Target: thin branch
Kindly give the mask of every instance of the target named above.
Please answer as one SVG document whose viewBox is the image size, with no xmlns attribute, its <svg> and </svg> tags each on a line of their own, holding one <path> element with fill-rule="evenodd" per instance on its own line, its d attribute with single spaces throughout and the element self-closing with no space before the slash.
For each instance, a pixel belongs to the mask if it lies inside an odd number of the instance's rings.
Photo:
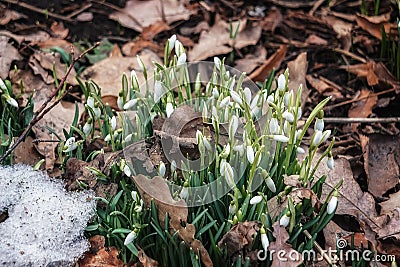
<svg viewBox="0 0 400 267">
<path fill-rule="evenodd" d="M 400 117 L 396 117 L 376 118 L 354 118 L 336 117 L 325 117 L 324 120 L 327 123 L 336 123 L 340 124 L 353 123 L 387 123 L 400 122 Z"/>
<path fill-rule="evenodd" d="M 74 67 L 75 63 L 79 61 L 82 57 L 91 51 L 95 48 L 101 44 L 98 42 L 88 49 L 81 53 L 78 57 L 74 58 L 74 51 L 72 46 L 71 49 L 71 54 L 73 59 L 72 62 L 68 68 L 66 73 L 60 82 L 58 86 L 52 93 L 48 98 L 42 105 L 34 114 L 32 119 L 27 127 L 14 143 L 0 158 L 0 163 L 3 162 L 6 157 L 10 155 L 13 150 L 25 139 L 27 135 L 35 124 L 41 119 L 55 106 L 69 93 L 71 87 L 63 93 L 61 97 L 57 98 L 47 109 L 46 107 L 51 101 L 59 92 L 62 89 L 67 78 Z"/>
</svg>

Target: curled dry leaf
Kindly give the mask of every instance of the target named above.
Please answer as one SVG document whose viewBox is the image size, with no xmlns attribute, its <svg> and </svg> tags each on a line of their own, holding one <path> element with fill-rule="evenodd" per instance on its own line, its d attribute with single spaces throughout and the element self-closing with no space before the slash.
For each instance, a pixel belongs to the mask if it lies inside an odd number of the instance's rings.
<svg viewBox="0 0 400 267">
<path fill-rule="evenodd" d="M 247 254 L 243 255 L 243 249 L 245 249 L 245 253 L 251 252 L 252 245 L 256 234 L 259 230 L 259 223 L 254 221 L 245 222 L 241 222 L 233 226 L 222 238 L 218 243 L 218 247 L 222 249 L 226 249 L 229 258 L 236 257 L 240 255 L 245 258 Z"/>
<path fill-rule="evenodd" d="M 2 11 L 0 13 L 0 25 L 5 25 L 12 21 L 18 20 L 22 18 L 26 18 L 26 16 L 18 12 L 7 8 L 5 5 L 1 4 L 0 3 L 0 7 Z"/>
<path fill-rule="evenodd" d="M 12 68 L 11 63 L 16 60 L 20 60 L 21 58 L 17 49 L 13 47 L 13 46 L 10 42 L 9 44 L 10 38 L 3 36 L 0 35 L 0 76 L 3 80 L 7 78 L 10 69 Z"/>
<path fill-rule="evenodd" d="M 301 253 L 293 249 L 291 245 L 286 242 L 289 240 L 289 235 L 285 228 L 280 226 L 278 221 L 271 226 L 274 228 L 273 235 L 277 240 L 271 242 L 269 247 L 269 251 L 276 251 L 274 252 L 280 251 L 280 253 L 273 253 L 272 256 L 273 258 L 271 267 L 287 267 L 285 266 L 294 267 L 299 266 L 303 261 L 301 255 Z M 287 261 L 282 261 L 280 257 L 282 257 L 281 251 L 285 251 L 284 257 L 288 259 Z M 291 255 L 298 255 L 298 258 L 289 259 L 288 256 Z"/>
<path fill-rule="evenodd" d="M 89 251 L 85 253 L 84 257 L 77 262 L 77 266 L 82 267 L 103 267 L 120 266 L 124 265 L 122 261 L 118 258 L 118 251 L 115 247 L 105 248 L 105 240 L 104 236 L 96 235 L 89 239 L 91 246 Z"/>
<path fill-rule="evenodd" d="M 366 78 L 368 85 L 373 86 L 378 84 L 379 83 L 379 79 L 374 70 L 375 69 L 374 65 L 377 64 L 373 61 L 369 61 L 369 62 L 361 64 L 352 65 L 348 66 L 340 66 L 339 68 L 346 70 L 351 73 L 355 74 L 359 78 Z"/>
<path fill-rule="evenodd" d="M 267 52 L 265 48 L 261 46 L 257 46 L 257 47 L 254 53 L 248 54 L 243 58 L 241 59 L 236 60 L 235 64 L 235 68 L 242 72 L 249 73 L 253 72 L 252 71 L 263 63 L 267 54 Z"/>
<path fill-rule="evenodd" d="M 158 218 L 160 222 L 160 225 L 164 225 L 166 213 L 170 216 L 170 226 L 172 231 L 177 232 L 179 237 L 185 242 L 187 246 L 192 247 L 195 252 L 199 254 L 204 265 L 208 267 L 213 265 L 210 257 L 207 251 L 199 240 L 195 239 L 194 236 L 196 231 L 194 225 L 187 222 L 188 210 L 186 203 L 183 199 L 178 200 L 174 200 L 171 195 L 168 187 L 164 179 L 160 176 L 156 176 L 150 179 L 143 175 L 140 174 L 132 178 L 136 185 L 146 207 L 150 207 L 153 200 L 158 210 Z M 185 227 L 182 226 L 181 221 L 186 223 Z"/>
<path fill-rule="evenodd" d="M 356 15 L 356 19 L 357 25 L 379 40 L 382 40 L 382 28 L 383 26 L 386 34 L 386 35 L 390 35 L 393 31 L 393 34 L 397 34 L 397 25 L 396 23 L 392 23 L 381 21 L 382 20 L 375 21 L 369 17 L 361 15 L 357 14 L 359 15 Z"/>
<path fill-rule="evenodd" d="M 281 22 L 283 18 L 283 17 L 279 9 L 275 7 L 272 7 L 269 11 L 267 16 L 265 17 L 261 23 L 261 26 L 264 31 L 269 31 L 274 32 L 276 28 Z"/>
<path fill-rule="evenodd" d="M 379 203 L 379 204 L 381 208 L 380 213 L 381 215 L 385 214 L 389 214 L 393 211 L 398 209 L 399 208 L 400 208 L 399 202 L 400 204 L 400 191 L 397 192 L 389 195 L 389 199 L 383 202 Z"/>
<path fill-rule="evenodd" d="M 306 104 L 309 93 L 309 89 L 307 88 L 306 81 L 306 76 L 308 65 L 307 56 L 307 52 L 302 52 L 304 53 L 299 54 L 295 60 L 289 62 L 288 65 L 290 76 L 288 87 L 293 89 L 293 90 L 296 94 L 300 86 L 302 86 L 301 103 L 302 108 L 304 111 L 305 104 Z"/>
<path fill-rule="evenodd" d="M 146 255 L 143 249 L 140 249 L 138 255 L 138 256 L 140 263 L 141 264 L 137 263 L 132 267 L 154 267 L 159 266 L 159 263 L 155 260 Z"/>
<path fill-rule="evenodd" d="M 275 68 L 275 69 L 279 68 L 280 65 L 286 55 L 287 47 L 286 45 L 281 45 L 277 51 L 265 61 L 263 65 L 262 65 L 253 72 L 250 74 L 250 78 L 255 81 L 264 81 L 268 74 Z"/>
<path fill-rule="evenodd" d="M 261 29 L 260 25 L 253 22 L 248 23 L 244 20 L 240 21 L 240 26 L 242 30 L 239 29 L 237 36 L 233 41 L 229 35 L 230 24 L 220 19 L 219 18 L 209 31 L 203 31 L 200 35 L 199 41 L 189 52 L 189 61 L 199 61 L 218 55 L 226 54 L 230 52 L 235 48 L 240 49 L 250 45 L 256 45 L 261 35 Z M 234 25 L 232 29 L 236 29 Z M 233 24 L 237 23 L 239 22 L 233 22 Z"/>
</svg>

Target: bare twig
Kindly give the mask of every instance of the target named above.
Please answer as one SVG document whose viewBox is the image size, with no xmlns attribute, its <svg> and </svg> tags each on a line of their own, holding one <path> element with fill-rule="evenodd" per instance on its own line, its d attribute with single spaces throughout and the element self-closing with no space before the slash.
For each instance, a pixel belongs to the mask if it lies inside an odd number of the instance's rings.
<svg viewBox="0 0 400 267">
<path fill-rule="evenodd" d="M 92 6 L 92 4 L 90 3 L 88 3 L 77 10 L 69 14 L 67 17 L 71 19 L 75 16 L 83 12 Z"/>
<path fill-rule="evenodd" d="M 368 61 L 363 58 L 356 55 L 348 51 L 342 49 L 336 48 L 332 50 L 334 51 L 350 57 L 363 63 L 365 63 Z"/>
<path fill-rule="evenodd" d="M 55 140 L 47 139 L 49 140 L 45 139 L 35 139 L 31 142 L 34 143 L 47 143 L 56 142 L 60 142 L 59 140 Z"/>
<path fill-rule="evenodd" d="M 26 9 L 30 10 L 34 12 L 49 16 L 49 17 L 53 17 L 61 20 L 69 22 L 71 22 L 75 21 L 67 17 L 54 13 L 44 9 L 39 8 L 21 1 L 13 0 L 1 0 L 3 1 L 10 4 L 14 4 Z"/>
<path fill-rule="evenodd" d="M 51 101 L 59 92 L 62 89 L 67 78 L 74 67 L 75 63 L 79 61 L 83 56 L 91 51 L 95 48 L 101 44 L 98 42 L 88 49 L 81 53 L 78 57 L 74 58 L 74 50 L 71 46 L 71 53 L 73 60 L 66 72 L 66 73 L 57 87 L 48 98 L 40 107 L 34 114 L 32 119 L 29 124 L 18 138 L 13 144 L 0 158 L 0 164 L 8 156 L 9 156 L 14 149 L 25 139 L 27 135 L 35 124 L 41 119 L 55 106 L 62 100 L 62 98 L 68 94 L 71 88 L 71 87 L 67 90 L 48 107 L 47 106 Z"/>
<path fill-rule="evenodd" d="M 327 123 L 336 123 L 340 124 L 353 123 L 387 123 L 400 122 L 400 117 L 396 117 L 376 118 L 354 118 L 336 117 L 325 117 L 324 120 Z"/>
</svg>

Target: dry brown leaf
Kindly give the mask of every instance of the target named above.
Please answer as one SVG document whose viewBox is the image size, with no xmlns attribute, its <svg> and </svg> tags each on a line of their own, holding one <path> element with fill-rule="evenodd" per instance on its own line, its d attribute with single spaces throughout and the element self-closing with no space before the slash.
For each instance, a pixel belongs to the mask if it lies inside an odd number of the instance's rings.
<svg viewBox="0 0 400 267">
<path fill-rule="evenodd" d="M 300 256 L 298 260 L 289 259 L 289 255 L 300 255 L 302 254 L 293 249 L 291 245 L 286 242 L 289 240 L 289 235 L 285 228 L 280 226 L 278 221 L 271 226 L 274 228 L 273 235 L 277 240 L 271 242 L 269 247 L 269 251 L 285 251 L 284 257 L 288 259 L 287 261 L 283 261 L 279 258 L 282 257 L 282 253 L 273 253 L 272 256 L 273 258 L 271 267 L 294 267 L 299 266 L 303 262 Z"/>
<path fill-rule="evenodd" d="M 211 28 L 210 27 L 206 21 L 200 21 L 196 26 L 192 27 L 182 27 L 179 29 L 181 34 L 186 36 L 190 36 L 193 34 L 198 34 L 203 31 L 207 31 Z"/>
<path fill-rule="evenodd" d="M 122 53 L 118 45 L 119 44 L 114 44 L 112 50 L 110 52 L 109 57 L 122 57 Z"/>
<path fill-rule="evenodd" d="M 112 95 L 117 96 L 121 88 L 121 78 L 123 73 L 129 74 L 131 70 L 135 70 L 137 74 L 139 80 L 139 84 L 143 83 L 144 81 L 143 73 L 140 70 L 139 66 L 135 57 L 126 57 L 118 58 L 112 57 L 100 61 L 89 67 L 83 72 L 81 76 L 88 80 L 90 79 L 95 81 L 99 86 L 102 90 L 102 95 Z M 144 50 L 140 56 L 147 69 L 147 73 L 152 73 L 153 67 L 152 69 L 153 64 L 152 61 L 160 63 L 161 61 L 159 57 L 152 52 L 148 50 Z"/>
<path fill-rule="evenodd" d="M 32 46 L 33 45 L 39 42 L 42 42 L 48 39 L 50 36 L 49 34 L 43 31 L 39 31 L 31 33 L 32 34 L 22 35 L 17 35 L 10 32 L 4 30 L 0 30 L 0 36 L 5 36 L 13 39 L 19 43 L 20 44 L 25 41 L 26 42 L 30 42 Z"/>
<path fill-rule="evenodd" d="M 324 39 L 314 34 L 309 35 L 305 41 L 307 44 L 314 45 L 324 46 L 328 45 L 328 42 Z"/>
<path fill-rule="evenodd" d="M 175 0 L 166 0 L 162 1 L 154 0 L 145 1 L 135 0 L 129 0 L 121 11 L 116 12 L 111 14 L 109 18 L 116 20 L 122 25 L 129 28 L 133 29 L 139 32 L 142 32 L 143 28 L 147 27 L 159 21 L 164 21 L 168 24 L 181 20 L 188 20 L 192 12 L 184 6 L 183 2 Z"/>
<path fill-rule="evenodd" d="M 11 43 L 9 43 L 10 39 L 10 38 L 3 36 L 0 35 L 0 76 L 4 81 L 8 76 L 9 70 L 12 68 L 11 63 L 16 60 L 20 60 L 22 59 L 17 49 L 13 47 Z"/>
<path fill-rule="evenodd" d="M 115 247 L 105 248 L 105 240 L 104 236 L 97 235 L 90 238 L 91 247 L 89 251 L 85 253 L 84 257 L 77 262 L 77 266 L 82 267 L 117 267 L 124 266 L 124 264 L 118 257 L 118 251 Z"/>
<path fill-rule="evenodd" d="M 381 229 L 379 229 L 377 233 L 379 238 L 381 239 L 394 238 L 398 241 L 400 241 L 400 210 L 398 207 L 396 210 L 392 212 L 391 216 L 389 216 L 388 220 L 382 225 Z"/>
<path fill-rule="evenodd" d="M 325 239 L 325 249 L 334 248 L 336 248 L 337 243 L 337 239 L 345 235 L 347 235 L 351 233 L 344 230 L 333 221 L 331 220 L 326 226 L 323 230 L 324 235 Z"/>
<path fill-rule="evenodd" d="M 368 90 L 363 88 L 361 91 L 361 93 L 357 98 L 361 100 L 354 102 L 353 103 L 348 112 L 348 117 L 351 118 L 366 118 L 370 115 L 372 114 L 372 110 L 375 106 L 377 102 L 378 97 L 375 95 L 365 98 L 364 97 L 368 96 L 372 93 Z M 351 125 L 354 132 L 355 132 L 358 126 L 359 125 L 355 123 Z"/>
<path fill-rule="evenodd" d="M 372 19 L 369 17 L 361 15 L 356 15 L 356 21 L 358 26 L 369 33 L 376 38 L 380 40 L 382 40 L 382 26 L 383 26 L 387 35 L 389 35 L 393 31 L 394 33 L 397 28 L 397 24 L 395 23 L 381 22 L 377 22 Z"/>
<path fill-rule="evenodd" d="M 400 141 L 398 137 L 386 136 L 384 135 L 374 134 L 366 138 L 367 137 L 360 138 L 364 156 L 364 168 L 366 172 L 368 184 L 368 191 L 378 198 L 379 198 L 389 190 L 395 187 L 399 182 L 400 173 L 398 164 L 400 161 Z"/>
<path fill-rule="evenodd" d="M 328 15 L 323 17 L 327 24 L 329 24 L 333 29 L 337 35 L 337 38 L 341 40 L 342 44 L 343 50 L 348 51 L 351 47 L 352 43 L 351 36 L 351 32 L 353 28 L 353 24 L 346 22 L 345 21 L 334 16 L 333 16 Z"/>
<path fill-rule="evenodd" d="M 185 242 L 187 246 L 191 247 L 195 252 L 199 254 L 204 265 L 208 267 L 213 266 L 211 259 L 207 251 L 199 240 L 195 240 L 194 236 L 196 231 L 194 225 L 187 222 L 188 210 L 186 203 L 183 199 L 178 200 L 174 200 L 171 195 L 168 187 L 165 181 L 162 177 L 156 176 L 150 179 L 143 175 L 140 174 L 132 178 L 136 185 L 146 207 L 150 207 L 152 201 L 154 201 L 158 211 L 158 217 L 161 225 L 164 225 L 166 213 L 170 216 L 170 226 L 174 232 L 178 232 L 178 236 Z M 182 226 L 181 221 L 186 223 L 185 227 Z"/>
<path fill-rule="evenodd" d="M 139 260 L 141 264 L 135 264 L 134 267 L 140 267 L 138 266 L 147 267 L 152 267 L 159 266 L 159 263 L 155 260 L 146 255 L 143 249 L 140 249 L 138 255 Z"/>
<path fill-rule="evenodd" d="M 306 79 L 311 86 L 318 91 L 318 93 L 324 96 L 330 96 L 332 97 L 332 101 L 334 101 L 337 99 L 343 99 L 343 96 L 339 89 L 330 85 L 318 77 L 314 77 L 313 75 L 306 75 Z"/>
<path fill-rule="evenodd" d="M 241 20 L 240 25 L 243 29 L 239 31 L 235 39 L 234 40 L 230 39 L 229 32 L 230 27 L 228 23 L 220 19 L 211 27 L 209 31 L 203 31 L 200 35 L 199 41 L 189 52 L 189 61 L 199 61 L 218 55 L 226 54 L 230 52 L 235 48 L 240 49 L 250 45 L 256 45 L 261 35 L 261 28 L 259 24 L 255 24 L 255 22 L 251 22 L 247 23 L 246 20 Z M 233 22 L 234 24 L 239 22 Z"/>
<path fill-rule="evenodd" d="M 33 166 L 39 161 L 40 161 L 42 157 L 40 155 L 36 150 L 33 144 L 33 138 L 29 136 L 20 145 L 15 148 L 13 155 L 13 164 L 21 163 Z"/>
<path fill-rule="evenodd" d="M 295 60 L 289 62 L 288 65 L 289 72 L 290 76 L 288 87 L 296 93 L 297 93 L 298 90 L 301 85 L 302 87 L 301 104 L 303 111 L 304 109 L 305 104 L 306 104 L 309 93 L 309 89 L 307 88 L 306 81 L 306 77 L 308 65 L 307 56 L 307 52 L 302 52 L 304 53 L 299 54 Z"/>
<path fill-rule="evenodd" d="M 170 29 L 169 25 L 162 21 L 158 21 L 153 24 L 152 24 L 147 27 L 143 28 L 143 30 L 140 36 L 145 40 L 153 40 L 154 37 L 160 33 L 166 31 L 170 30 Z"/>
<path fill-rule="evenodd" d="M 255 51 L 254 53 L 247 54 L 244 58 L 236 60 L 235 63 L 235 68 L 242 72 L 249 73 L 250 73 L 256 68 L 262 64 L 265 60 L 267 53 L 266 49 L 262 46 L 258 46 Z"/>
<path fill-rule="evenodd" d="M 281 63 L 284 59 L 286 55 L 287 47 L 286 45 L 281 45 L 277 51 L 265 61 L 263 65 L 258 68 L 253 72 L 250 74 L 250 78 L 255 81 L 264 81 L 269 73 L 275 68 L 275 69 L 279 68 L 279 67 Z"/>
<path fill-rule="evenodd" d="M 400 208 L 400 191 L 397 192 L 389 195 L 389 199 L 383 202 L 379 203 L 379 204 L 381 207 L 380 213 L 381 215 L 385 214 L 389 214 L 393 211 L 399 208 Z"/>
<path fill-rule="evenodd" d="M 233 226 L 222 238 L 218 243 L 218 247 L 222 249 L 226 249 L 229 258 L 236 257 L 240 255 L 245 258 L 247 253 L 251 251 L 252 246 L 255 235 L 259 230 L 259 223 L 254 221 L 246 222 L 241 222 Z M 245 255 L 243 255 L 243 249 L 245 249 Z"/>
<path fill-rule="evenodd" d="M 65 28 L 63 23 L 62 22 L 58 22 L 54 21 L 50 27 L 50 28 L 53 32 L 58 38 L 64 39 L 68 36 L 69 30 L 68 28 Z"/>
<path fill-rule="evenodd" d="M 122 47 L 122 51 L 125 56 L 134 56 L 142 51 L 146 49 L 151 51 L 157 54 L 158 55 L 163 55 L 163 47 L 151 40 L 150 40 L 139 39 L 134 41 L 125 43 Z"/>
<path fill-rule="evenodd" d="M 265 17 L 261 23 L 261 26 L 264 31 L 269 31 L 274 32 L 276 28 L 281 22 L 283 18 L 283 17 L 279 9 L 273 6 L 269 11 L 267 16 Z"/>
<path fill-rule="evenodd" d="M 7 8 L 5 5 L 1 4 L 0 5 L 1 10 L 0 13 L 0 25 L 5 25 L 12 21 L 18 20 L 22 18 L 26 18 L 26 16 L 18 12 Z"/>
<path fill-rule="evenodd" d="M 353 65 L 347 66 L 340 66 L 339 68 L 346 70 L 351 73 L 355 74 L 359 78 L 365 78 L 367 79 L 368 85 L 373 86 L 378 84 L 379 83 L 379 79 L 376 74 L 374 70 L 375 61 L 371 61 L 367 63 Z"/>
</svg>

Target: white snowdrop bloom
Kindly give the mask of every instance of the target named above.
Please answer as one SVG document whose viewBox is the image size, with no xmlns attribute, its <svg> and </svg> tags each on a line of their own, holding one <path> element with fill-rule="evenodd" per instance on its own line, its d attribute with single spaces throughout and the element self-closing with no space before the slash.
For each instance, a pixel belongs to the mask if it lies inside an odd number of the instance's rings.
<svg viewBox="0 0 400 267">
<path fill-rule="evenodd" d="M 171 36 L 168 40 L 168 47 L 169 51 L 167 52 L 171 53 L 174 48 L 177 38 L 175 34 Z"/>
<path fill-rule="evenodd" d="M 134 211 L 137 213 L 138 213 L 142 212 L 143 208 L 143 204 L 144 204 L 142 199 L 140 199 L 139 204 L 135 205 Z"/>
<path fill-rule="evenodd" d="M 276 187 L 274 182 L 271 177 L 267 176 L 267 178 L 265 180 L 267 186 L 274 194 L 276 191 Z"/>
<path fill-rule="evenodd" d="M 138 198 L 138 194 L 137 191 L 131 191 L 131 196 L 134 202 L 137 202 Z"/>
<path fill-rule="evenodd" d="M 301 120 L 300 119 L 302 115 L 302 109 L 303 108 L 299 107 L 297 109 L 297 120 Z"/>
<path fill-rule="evenodd" d="M 290 219 L 290 214 L 288 217 L 288 213 L 286 213 L 281 217 L 279 222 L 280 226 L 287 227 L 289 225 Z"/>
<path fill-rule="evenodd" d="M 109 119 L 109 120 L 112 130 L 115 130 L 117 125 L 116 117 L 114 116 Z"/>
<path fill-rule="evenodd" d="M 208 139 L 206 139 L 208 138 L 204 136 L 203 138 L 203 142 L 204 146 L 207 151 L 212 151 L 212 147 Z"/>
<path fill-rule="evenodd" d="M 224 176 L 228 184 L 231 188 L 235 187 L 234 176 L 234 172 L 232 167 L 227 161 L 224 165 Z"/>
<path fill-rule="evenodd" d="M 322 119 L 317 118 L 314 125 L 314 130 L 317 131 L 317 130 L 319 131 L 323 131 L 324 127 L 324 120 Z"/>
<path fill-rule="evenodd" d="M 289 137 L 287 137 L 284 135 L 273 135 L 272 138 L 277 141 L 285 143 L 289 141 Z"/>
<path fill-rule="evenodd" d="M 91 133 L 93 127 L 92 120 L 90 117 L 87 122 L 84 124 L 83 129 L 82 129 L 86 137 L 87 136 Z"/>
<path fill-rule="evenodd" d="M 238 117 L 236 115 L 232 115 L 231 120 L 229 124 L 229 136 L 232 141 L 238 128 Z"/>
<path fill-rule="evenodd" d="M 185 52 L 183 44 L 178 40 L 176 40 L 175 43 L 175 54 L 179 57 L 181 54 Z"/>
<path fill-rule="evenodd" d="M 299 130 L 296 130 L 295 135 L 295 140 L 299 140 L 299 139 L 301 135 L 302 130 L 301 129 L 297 129 Z"/>
<path fill-rule="evenodd" d="M 220 59 L 218 57 L 214 57 L 214 63 L 218 71 L 220 71 L 222 63 Z"/>
<path fill-rule="evenodd" d="M 9 95 L 4 96 L 6 97 L 6 102 L 10 105 L 14 107 L 18 108 L 18 106 L 19 106 L 17 101 Z"/>
<path fill-rule="evenodd" d="M 160 161 L 158 169 L 158 172 L 160 176 L 164 177 L 166 173 L 166 167 L 164 163 L 165 162 Z"/>
<path fill-rule="evenodd" d="M 251 90 L 247 87 L 245 87 L 243 91 L 246 103 L 249 105 L 251 104 L 251 100 L 252 96 Z"/>
<path fill-rule="evenodd" d="M 3 90 L 7 90 L 7 88 L 3 80 L 0 78 L 0 88 Z"/>
<path fill-rule="evenodd" d="M 289 122 L 287 121 L 285 121 L 284 124 L 283 130 L 286 136 L 287 134 L 289 137 L 290 133 L 290 130 L 291 126 Z"/>
<path fill-rule="evenodd" d="M 188 187 L 184 186 L 181 191 L 179 195 L 181 199 L 185 199 L 187 198 L 189 194 L 189 190 Z"/>
<path fill-rule="evenodd" d="M 250 109 L 254 109 L 253 108 L 257 107 L 260 95 L 258 94 L 256 94 L 252 100 L 250 105 Z"/>
<path fill-rule="evenodd" d="M 75 137 L 71 137 L 65 141 L 65 144 L 63 148 L 63 152 L 65 153 L 70 152 L 76 149 L 77 147 L 77 143 L 75 141 Z"/>
<path fill-rule="evenodd" d="M 225 107 L 224 112 L 224 122 L 228 122 L 229 121 L 230 113 L 230 109 L 229 107 Z"/>
<path fill-rule="evenodd" d="M 254 151 L 251 145 L 250 145 L 246 147 L 246 152 L 247 158 L 250 164 L 253 164 L 254 160 Z"/>
<path fill-rule="evenodd" d="M 226 161 L 226 159 L 222 159 L 220 162 L 220 175 L 223 176 L 224 176 L 224 172 Z"/>
<path fill-rule="evenodd" d="M 171 165 L 170 163 L 171 173 L 174 173 L 175 172 L 177 168 L 177 164 L 175 160 L 172 160 Z"/>
<path fill-rule="evenodd" d="M 338 202 L 338 200 L 337 195 L 338 197 L 338 193 L 339 192 L 335 191 L 332 196 L 329 202 L 328 201 L 327 209 L 327 213 L 330 214 L 334 213 L 336 209 Z"/>
<path fill-rule="evenodd" d="M 86 103 L 90 108 L 94 109 L 95 100 L 94 99 L 92 96 L 89 96 L 86 102 Z"/>
<path fill-rule="evenodd" d="M 168 102 L 166 105 L 166 114 L 168 118 L 170 117 L 174 110 L 174 108 L 172 104 L 173 103 Z"/>
<path fill-rule="evenodd" d="M 283 91 L 285 90 L 286 86 L 286 79 L 284 74 L 280 74 L 278 78 L 278 85 L 277 89 Z"/>
<path fill-rule="evenodd" d="M 260 236 L 261 240 L 261 243 L 264 250 L 264 253 L 266 253 L 266 250 L 267 252 L 269 246 L 269 242 L 268 238 L 264 229 L 265 228 L 261 228 L 261 238 Z M 263 229 L 264 231 L 262 231 Z"/>
<path fill-rule="evenodd" d="M 269 123 L 269 132 L 274 135 L 279 134 L 280 127 L 279 126 L 278 120 L 275 118 L 271 118 L 270 122 Z"/>
<path fill-rule="evenodd" d="M 234 201 L 232 201 L 229 206 L 229 210 L 228 208 L 229 212 L 229 214 L 233 215 L 233 213 L 234 215 L 236 211 L 236 207 L 233 202 Z"/>
<path fill-rule="evenodd" d="M 96 118 L 100 118 L 101 114 L 101 110 L 99 106 L 97 105 L 99 104 L 95 104 L 95 108 L 94 106 L 93 110 L 95 117 Z"/>
<path fill-rule="evenodd" d="M 228 96 L 224 98 L 223 98 L 220 103 L 219 106 L 221 108 L 228 106 L 230 101 L 230 97 Z"/>
<path fill-rule="evenodd" d="M 124 103 L 123 97 L 119 95 L 117 99 L 117 105 L 120 110 L 122 110 L 124 105 L 123 101 Z"/>
<path fill-rule="evenodd" d="M 133 242 L 136 238 L 137 234 L 135 231 L 133 231 L 129 233 L 126 237 L 124 241 L 124 245 L 126 246 Z"/>
<path fill-rule="evenodd" d="M 293 96 L 292 91 L 288 91 L 290 92 L 286 92 L 284 95 L 284 103 L 285 107 L 288 107 Z"/>
<path fill-rule="evenodd" d="M 231 151 L 231 148 L 229 143 L 227 144 L 226 144 L 220 155 L 221 157 L 226 159 L 229 155 Z"/>
<path fill-rule="evenodd" d="M 325 130 L 322 135 L 322 138 L 321 143 L 325 142 L 330 136 L 331 134 L 331 130 Z"/>
<path fill-rule="evenodd" d="M 107 142 L 111 141 L 111 136 L 112 135 L 108 134 L 107 135 L 104 139 L 105 142 Z"/>
<path fill-rule="evenodd" d="M 282 117 L 286 120 L 291 123 L 294 121 L 294 115 L 290 112 L 287 110 L 283 112 Z"/>
<path fill-rule="evenodd" d="M 244 144 L 240 144 L 242 145 L 238 145 L 234 146 L 233 150 L 237 152 L 238 152 L 241 157 L 244 155 Z"/>
<path fill-rule="evenodd" d="M 321 143 L 322 137 L 322 131 L 317 130 L 317 132 L 316 130 L 312 139 L 311 146 L 317 146 Z"/>
<path fill-rule="evenodd" d="M 297 147 L 296 152 L 297 150 L 297 154 L 304 154 L 305 152 L 305 150 L 301 147 Z"/>
<path fill-rule="evenodd" d="M 332 156 L 328 157 L 327 163 L 327 167 L 332 170 L 334 169 L 334 160 Z"/>
<path fill-rule="evenodd" d="M 145 68 L 144 64 L 139 55 L 136 55 L 136 59 L 139 66 L 139 68 L 143 73 L 145 69 Z"/>
<path fill-rule="evenodd" d="M 234 102 L 239 103 L 237 104 L 242 105 L 242 100 L 240 96 L 237 92 L 233 91 L 230 91 L 230 93 Z"/>
<path fill-rule="evenodd" d="M 125 163 L 123 170 L 124 174 L 129 177 L 130 177 L 132 173 L 131 172 L 130 167 L 126 164 Z"/>
<path fill-rule="evenodd" d="M 130 100 L 124 104 L 123 108 L 124 110 L 128 110 L 135 106 L 137 103 L 137 99 L 132 99 Z"/>
<path fill-rule="evenodd" d="M 251 110 L 251 115 L 254 117 L 256 117 L 259 112 L 260 112 L 260 107 L 256 106 L 252 109 Z"/>
<path fill-rule="evenodd" d="M 133 89 L 139 89 L 139 84 L 137 75 L 135 70 L 132 70 L 130 73 L 132 85 Z"/>
<path fill-rule="evenodd" d="M 251 205 L 255 205 L 261 202 L 262 200 L 262 196 L 258 195 L 256 196 L 255 196 L 250 199 L 250 203 Z"/>
<path fill-rule="evenodd" d="M 124 139 L 125 142 L 127 143 L 131 141 L 132 139 L 133 134 L 131 133 L 127 135 Z"/>
<path fill-rule="evenodd" d="M 207 106 L 205 102 L 203 102 L 202 116 L 203 120 L 206 120 L 208 117 L 208 110 Z"/>
<path fill-rule="evenodd" d="M 233 91 L 233 89 L 235 85 L 235 81 L 234 77 L 232 77 L 230 82 L 229 85 L 229 91 Z"/>
<path fill-rule="evenodd" d="M 219 95 L 219 93 L 216 87 L 213 87 L 212 90 L 212 94 L 215 99 L 218 99 Z"/>
<path fill-rule="evenodd" d="M 177 66 L 183 65 L 186 61 L 187 58 L 186 53 L 183 53 L 178 57 L 177 62 Z"/>
<path fill-rule="evenodd" d="M 267 97 L 267 102 L 270 103 L 274 103 L 274 95 L 272 94 Z"/>
<path fill-rule="evenodd" d="M 154 102 L 156 102 L 157 103 L 163 95 L 164 91 L 163 86 L 161 82 L 156 80 L 154 86 Z"/>
<path fill-rule="evenodd" d="M 218 118 L 218 112 L 216 107 L 214 105 L 212 108 L 212 113 L 213 117 Z"/>
</svg>

